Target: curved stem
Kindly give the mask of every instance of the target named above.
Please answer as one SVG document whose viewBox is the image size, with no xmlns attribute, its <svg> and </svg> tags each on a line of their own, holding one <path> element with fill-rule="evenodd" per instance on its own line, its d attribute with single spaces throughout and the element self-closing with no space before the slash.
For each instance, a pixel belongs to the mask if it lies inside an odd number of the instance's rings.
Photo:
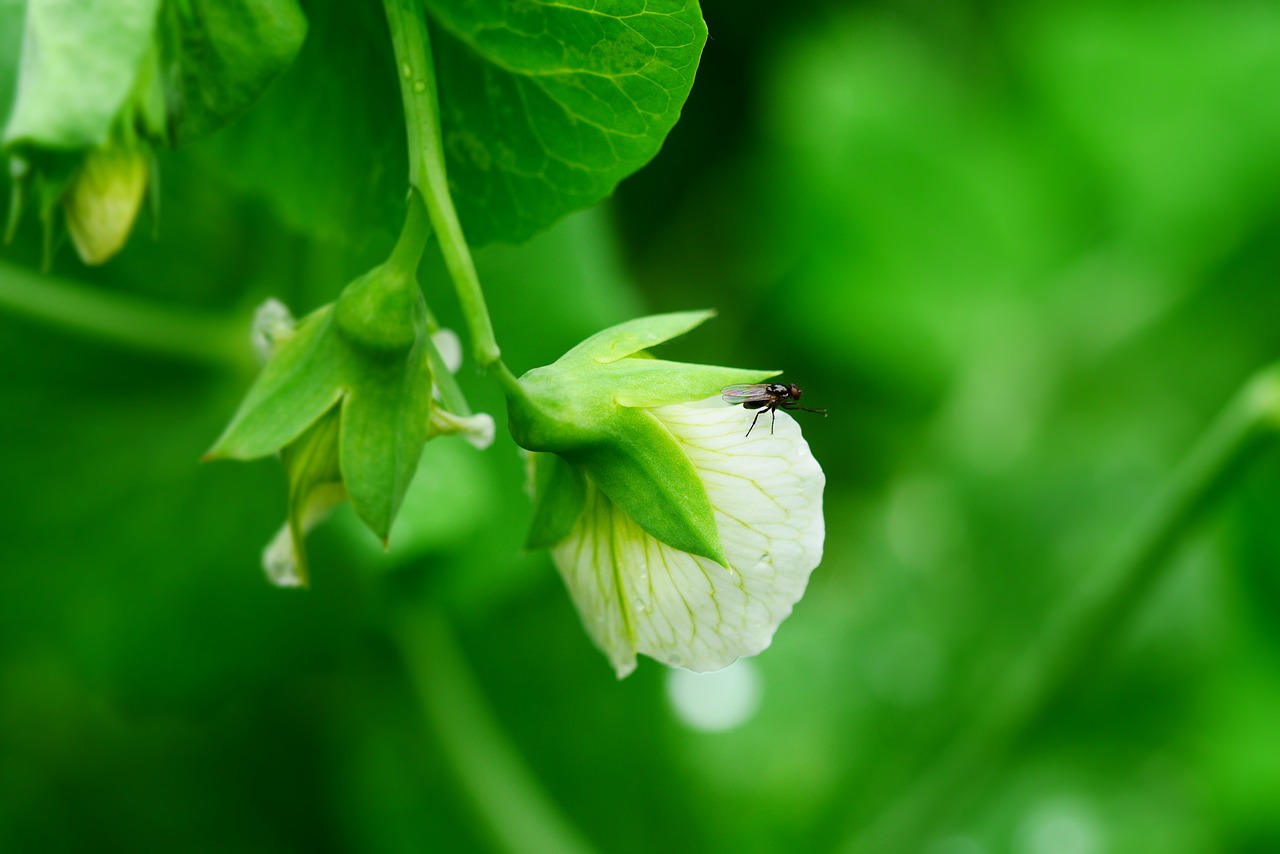
<svg viewBox="0 0 1280 854">
<path fill-rule="evenodd" d="M 910 793 L 847 844 L 850 851 L 917 851 L 933 832 L 974 804 L 1022 738 L 1086 676 L 1090 665 L 1106 656 L 1107 648 L 1126 629 L 1170 564 L 1168 559 L 1186 535 L 1262 449 L 1280 434 L 1280 364 L 1262 371 L 1246 384 L 1188 455 L 1145 515 L 1141 517 L 1110 563 L 1069 607 L 1063 607 L 1031 648 L 955 734 Z"/>
<path fill-rule="evenodd" d="M 487 705 L 444 617 L 434 610 L 408 612 L 399 622 L 397 640 L 426 718 L 482 824 L 501 850 L 522 854 L 538 854 L 551 851 L 567 854 L 587 854 L 593 848 L 563 816 L 505 737 Z"/>
<path fill-rule="evenodd" d="M 416 189 L 411 189 L 406 202 L 406 218 L 400 234 L 386 265 L 399 269 L 407 275 L 416 279 L 417 269 L 427 242 L 431 234 L 431 228 L 426 212 L 424 200 Z"/>
<path fill-rule="evenodd" d="M 397 66 L 406 119 L 410 164 L 410 183 L 421 192 L 469 327 L 476 360 L 485 369 L 499 358 L 500 354 L 477 273 L 449 191 L 442 139 L 434 64 L 421 0 L 384 0 Z"/>
<path fill-rule="evenodd" d="M 236 370 L 252 371 L 254 362 L 246 331 L 248 324 L 239 319 L 212 316 L 158 304 L 36 273 L 6 262 L 0 262 L 0 308 L 58 327 L 149 353 Z"/>
<path fill-rule="evenodd" d="M 502 387 L 507 399 L 521 400 L 525 399 L 525 391 L 515 376 L 501 359 L 497 359 L 489 368 L 490 372 Z"/>
</svg>

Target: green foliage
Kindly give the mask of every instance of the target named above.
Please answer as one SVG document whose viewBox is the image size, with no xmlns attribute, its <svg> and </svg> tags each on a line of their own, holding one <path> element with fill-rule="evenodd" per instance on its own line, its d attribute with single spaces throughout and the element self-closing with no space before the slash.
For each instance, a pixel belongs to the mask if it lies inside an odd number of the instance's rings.
<svg viewBox="0 0 1280 854">
<path fill-rule="evenodd" d="M 16 100 L 4 132 L 4 145 L 38 147 L 57 151 L 89 148 L 104 144 L 122 106 L 134 88 L 140 67 L 151 48 L 159 0 L 28 0 L 22 64 Z"/>
<path fill-rule="evenodd" d="M 75 0 L 35 0 L 27 5 L 20 63 L 11 51 L 17 42 L 0 44 L 0 85 L 17 74 L 17 83 L 3 138 L 13 185 L 6 234 L 11 237 L 30 199 L 34 199 L 44 236 L 45 265 L 50 264 L 59 233 L 56 210 L 61 203 L 75 247 L 85 264 L 101 264 L 119 252 L 131 232 L 147 185 L 157 183 L 150 146 L 184 143 L 218 129 L 254 101 L 293 59 L 306 32 L 306 22 L 294 0 L 252 4 L 130 0 L 86 4 Z M 152 214 L 158 214 L 157 196 L 153 196 Z"/>
<path fill-rule="evenodd" d="M 249 107 L 294 60 L 306 36 L 307 20 L 294 0 L 189 0 L 171 5 L 169 23 L 177 32 L 172 36 L 177 68 L 170 94 L 170 126 L 176 144 L 185 144 L 215 131 Z"/>
<path fill-rule="evenodd" d="M 618 183 L 652 158 L 675 123 L 691 87 L 707 32 L 695 0 L 615 0 L 587 4 L 426 1 L 435 29 L 441 109 L 451 188 L 469 241 L 478 246 L 495 240 L 523 241 L 570 212 L 592 205 L 611 193 Z"/>
<path fill-rule="evenodd" d="M 311 534 L 313 590 L 298 596 L 264 585 L 256 558 L 294 506 L 275 463 L 194 465 L 249 385 L 244 312 L 273 294 L 303 311 L 332 302 L 345 284 L 384 259 L 404 216 L 404 150 L 393 60 L 376 4 L 309 4 L 310 32 L 295 64 L 239 120 L 187 149 L 160 152 L 165 216 L 158 241 L 134 239 L 102 269 L 59 259 L 49 280 L 37 274 L 40 234 L 23 225 L 0 270 L 0 618 L 0 850 L 492 850 L 491 823 L 518 838 L 530 816 L 518 782 L 530 782 L 600 851 L 848 851 L 866 828 L 930 787 L 940 735 L 993 708 L 999 683 L 1096 574 L 1244 378 L 1277 357 L 1280 115 L 1274 95 L 1280 27 L 1266 4 L 862 4 L 855 9 L 751 2 L 716 9 L 710 46 L 679 128 L 639 179 L 623 182 L 609 208 L 568 217 L 519 248 L 492 246 L 475 256 L 506 359 L 516 369 L 549 364 L 598 330 L 644 313 L 717 305 L 718 322 L 669 345 L 672 360 L 780 365 L 831 418 L 803 426 L 827 473 L 827 551 L 805 598 L 754 668 L 762 693 L 755 714 L 728 732 L 697 731 L 671 699 L 678 683 L 656 666 L 614 683 L 581 629 L 550 562 L 522 548 L 531 513 L 516 447 L 504 432 L 484 455 L 451 438 L 428 441 L 385 550 L 350 508 Z M 964 780 L 920 829 L 935 838 L 913 850 L 1271 851 L 1280 848 L 1275 710 L 1280 702 L 1280 491 L 1275 453 L 1260 455 L 1206 524 L 1185 531 L 1169 570 L 1001 765 Z M 412 649 L 429 676 L 469 669 L 475 684 L 437 683 L 439 706 L 464 720 L 488 717 L 526 768 L 505 778 L 488 728 L 452 730 L 422 709 L 391 627 L 432 625 L 413 606 L 426 600 L 452 623 L 463 656 L 440 663 L 449 638 L 428 631 Z M 419 277 L 442 325 L 461 328 L 442 264 L 428 252 Z M 18 79 L 5 47 L 20 42 L 21 6 L 0 0 L 0 84 Z M 474 409 L 501 415 L 503 396 L 468 364 L 457 377 Z M 440 61 L 471 49 L 436 25 Z M 296 406 L 332 413 L 322 392 Z"/>
</svg>

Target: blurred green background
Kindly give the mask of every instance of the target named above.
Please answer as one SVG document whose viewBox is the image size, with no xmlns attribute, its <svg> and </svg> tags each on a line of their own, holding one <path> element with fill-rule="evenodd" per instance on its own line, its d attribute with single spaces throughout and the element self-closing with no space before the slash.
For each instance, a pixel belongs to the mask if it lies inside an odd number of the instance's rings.
<svg viewBox="0 0 1280 854">
<path fill-rule="evenodd" d="M 826 477 L 827 556 L 768 652 L 719 676 L 685 678 L 647 660 L 621 683 L 589 642 L 547 556 L 521 550 L 528 510 L 516 448 L 504 435 L 483 455 L 456 440 L 433 441 L 386 554 L 345 510 L 311 536 L 313 590 L 274 590 L 259 570 L 260 551 L 284 520 L 284 478 L 275 463 L 196 465 L 253 377 L 194 340 L 191 359 L 152 353 L 0 308 L 0 851 L 487 851 L 513 838 L 545 850 L 546 815 L 556 814 L 602 852 L 922 850 L 935 854 L 1280 851 L 1280 463 L 1262 454 L 1181 543 L 1157 584 L 1116 624 L 1079 679 L 1006 751 L 976 758 L 973 778 L 931 794 L 940 746 L 1000 702 L 1001 677 L 1099 573 L 1219 410 L 1252 373 L 1280 357 L 1280 11 L 1274 3 L 739 3 L 705 6 L 711 37 L 685 114 L 658 158 L 599 209 L 576 215 L 526 246 L 484 248 L 477 258 L 506 360 L 517 372 L 546 363 L 601 326 L 645 312 L 716 306 L 720 318 L 665 351 L 672 358 L 782 367 L 830 417 L 803 422 Z M 64 246 L 52 274 L 97 293 L 198 316 L 214 334 L 245 335 L 252 307 L 276 295 L 300 313 L 324 303 L 391 246 L 404 180 L 399 104 L 381 11 L 311 3 L 312 33 L 298 63 L 243 120 L 187 152 L 161 155 L 163 209 L 156 240 L 141 227 L 118 259 L 90 271 Z M 29 221 L 0 260 L 0 290 L 37 289 L 39 231 Z M 906 835 L 862 836 L 893 810 L 915 802 L 955 807 L 909 818 Z M 457 329 L 459 315 L 437 258 L 422 273 L 429 301 Z M 496 390 L 468 364 L 459 376 L 473 403 L 504 421 Z"/>
</svg>

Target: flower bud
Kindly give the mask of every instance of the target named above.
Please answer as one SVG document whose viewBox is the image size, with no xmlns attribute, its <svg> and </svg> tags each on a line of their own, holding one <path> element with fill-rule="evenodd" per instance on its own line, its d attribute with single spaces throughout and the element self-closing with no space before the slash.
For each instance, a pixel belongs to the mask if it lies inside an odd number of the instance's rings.
<svg viewBox="0 0 1280 854">
<path fill-rule="evenodd" d="M 141 150 L 131 146 L 117 144 L 89 150 L 62 199 L 65 220 L 73 243 L 82 261 L 89 265 L 98 265 L 107 261 L 122 249 L 130 234 L 143 200 L 148 180 L 148 156 Z"/>
<path fill-rule="evenodd" d="M 335 304 L 319 309 L 289 330 L 286 314 L 273 307 L 260 310 L 254 334 L 270 357 L 235 416 L 205 458 L 252 459 L 279 452 L 290 479 L 289 544 L 292 550 L 293 568 L 283 538 L 265 555 L 269 573 L 287 583 L 305 583 L 305 562 L 301 555 L 301 537 L 309 522 L 314 523 L 317 496 L 332 505 L 334 495 L 348 497 L 357 514 L 384 543 L 417 466 L 431 425 L 433 388 L 428 352 L 425 306 L 415 280 L 388 263 L 351 282 Z"/>
</svg>

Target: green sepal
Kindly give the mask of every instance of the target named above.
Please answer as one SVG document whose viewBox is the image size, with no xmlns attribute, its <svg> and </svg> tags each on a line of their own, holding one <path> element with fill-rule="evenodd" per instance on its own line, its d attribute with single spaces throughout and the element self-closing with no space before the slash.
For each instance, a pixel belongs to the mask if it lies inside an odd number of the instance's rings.
<svg viewBox="0 0 1280 854">
<path fill-rule="evenodd" d="M 189 0 L 166 7 L 166 48 L 176 57 L 168 91 L 170 132 L 174 145 L 183 145 L 217 130 L 248 108 L 293 61 L 305 40 L 309 23 L 295 0 Z"/>
<path fill-rule="evenodd" d="M 741 369 L 673 362 L 648 358 L 630 357 L 602 366 L 604 373 L 609 379 L 615 400 L 619 405 L 629 407 L 652 407 L 698 400 L 718 395 L 724 387 L 735 384 L 758 383 L 777 375 L 780 371 Z"/>
<path fill-rule="evenodd" d="M 56 250 L 65 236 L 65 228 L 61 202 L 74 179 L 83 156 L 79 153 L 71 154 L 59 152 L 40 152 L 37 165 L 22 180 L 31 180 L 38 207 L 37 213 L 42 233 L 42 267 L 47 271 L 51 268 Z"/>
<path fill-rule="evenodd" d="M 697 471 L 671 434 L 654 415 L 643 409 L 619 409 L 610 421 L 612 440 L 564 454 L 566 459 L 583 470 L 607 496 L 647 532 L 661 541 L 688 553 L 707 557 L 722 565 L 727 565 L 710 501 Z"/>
<path fill-rule="evenodd" d="M 591 336 L 567 352 L 557 363 L 587 360 L 605 364 L 622 359 L 686 333 L 697 327 L 715 315 L 714 310 L 702 310 L 668 313 L 648 316 L 621 323 Z"/>
<path fill-rule="evenodd" d="M 32 186 L 34 181 L 32 165 L 24 158 L 16 154 L 10 156 L 6 164 L 9 172 L 10 194 L 3 241 L 5 245 L 11 244 L 16 234 L 18 225 L 32 194 Z"/>
<path fill-rule="evenodd" d="M 350 355 L 338 337 L 330 334 L 333 320 L 332 306 L 326 306 L 303 319 L 293 336 L 283 343 L 257 378 L 228 427 L 206 455 L 205 459 L 223 458 L 249 460 L 274 453 L 296 438 L 319 417 L 338 403 L 342 395 L 342 371 Z"/>
<path fill-rule="evenodd" d="M 525 547 L 529 549 L 550 548 L 568 537 L 582 512 L 586 496 L 585 483 L 579 471 L 556 454 L 534 453 L 532 457 L 534 488 L 534 505 Z"/>
<path fill-rule="evenodd" d="M 556 453 L 586 476 L 648 533 L 671 546 L 724 564 L 725 560 L 713 511 L 700 476 L 687 455 L 651 408 L 713 397 L 726 385 L 761 382 L 777 372 L 680 363 L 651 358 L 646 350 L 697 326 L 713 315 L 710 311 L 670 313 L 637 319 L 595 334 L 551 365 L 530 371 L 518 380 L 519 392 L 509 395 L 509 422 L 513 439 L 528 451 Z M 544 545 L 562 539 L 576 499 L 566 491 L 550 508 L 536 510 L 530 545 Z"/>
<path fill-rule="evenodd" d="M 331 409 L 281 451 L 281 462 L 285 469 L 289 486 L 288 521 L 296 562 L 296 573 L 302 585 L 307 587 L 309 580 L 304 539 L 309 520 L 308 513 L 318 503 L 326 507 L 332 503 L 331 490 L 341 490 L 342 478 L 339 463 L 339 415 L 337 409 Z"/>
<path fill-rule="evenodd" d="M 424 336 L 403 361 L 392 363 L 364 360 L 354 364 L 348 380 L 351 389 L 343 405 L 340 447 L 343 481 L 354 510 L 384 543 L 406 492 L 417 469 L 428 434 L 432 396 L 432 376 Z"/>
</svg>

